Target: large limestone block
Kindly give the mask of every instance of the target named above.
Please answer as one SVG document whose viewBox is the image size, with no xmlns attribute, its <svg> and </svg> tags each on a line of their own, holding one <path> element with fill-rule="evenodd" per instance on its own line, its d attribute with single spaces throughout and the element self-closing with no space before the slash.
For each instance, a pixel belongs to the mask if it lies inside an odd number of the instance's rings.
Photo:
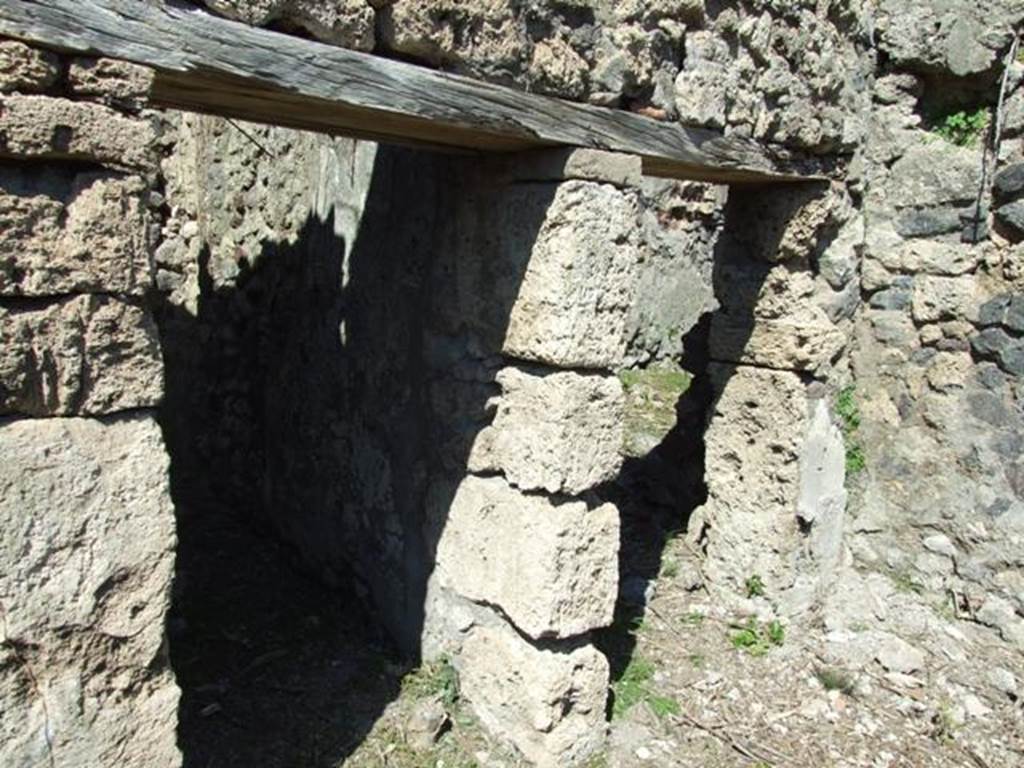
<svg viewBox="0 0 1024 768">
<path fill-rule="evenodd" d="M 846 472 L 846 454 L 843 436 L 834 422 L 825 399 L 817 399 L 812 402 L 800 453 L 800 475 L 797 514 L 808 537 L 808 552 L 815 562 L 820 575 L 827 579 L 835 575 L 841 560 L 847 496 L 845 488 Z"/>
<path fill-rule="evenodd" d="M 367 51 L 372 50 L 374 43 L 374 10 L 366 0 L 201 0 L 206 6 L 228 17 L 258 26 L 265 26 L 275 22 L 290 27 L 297 27 L 308 32 L 317 39 L 344 47 Z"/>
<path fill-rule="evenodd" d="M 713 317 L 709 344 L 713 357 L 718 361 L 744 363 L 778 369 L 818 371 L 836 358 L 846 344 L 845 335 L 829 319 L 825 311 L 817 307 L 801 307 L 789 317 L 773 319 L 758 319 L 747 322 L 731 322 L 729 317 Z"/>
<path fill-rule="evenodd" d="M 0 99 L 0 155 L 38 159 L 83 160 L 121 169 L 152 169 L 155 162 L 153 150 L 156 140 L 154 128 L 147 119 L 128 117 L 104 105 L 42 96 L 7 95 Z"/>
<path fill-rule="evenodd" d="M 103 292 L 140 295 L 152 284 L 147 231 L 147 217 L 141 200 L 146 188 L 141 179 L 93 172 L 71 175 L 55 171 L 12 167 L 0 169 L 0 295 L 46 296 L 85 292 Z"/>
<path fill-rule="evenodd" d="M 482 354 L 504 353 L 508 357 L 560 367 L 614 369 L 621 366 L 635 329 L 630 325 L 644 266 L 638 194 L 609 184 L 575 180 L 558 183 L 519 183 L 495 186 L 492 164 L 471 163 L 461 167 L 457 182 L 461 189 L 453 216 L 446 219 L 439 256 L 431 265 L 436 288 L 431 313 L 446 336 L 470 335 Z"/>
<path fill-rule="evenodd" d="M 712 357 L 718 361 L 744 363 L 776 369 L 817 371 L 825 367 L 845 347 L 845 335 L 829 318 L 827 313 L 818 303 L 813 274 L 805 261 L 795 260 L 785 264 L 770 265 L 732 250 L 717 266 L 716 283 L 719 287 L 720 310 L 712 315 L 709 345 Z"/>
<path fill-rule="evenodd" d="M 433 510 L 443 528 L 437 549 L 435 571 L 440 585 L 471 600 L 498 606 L 519 630 L 535 638 L 570 637 L 611 623 L 617 590 L 619 533 L 618 510 L 608 503 L 590 511 L 584 502 L 572 501 L 556 504 L 544 496 L 522 494 L 500 477 L 483 478 L 470 475 L 461 482 L 447 509 Z"/>
<path fill-rule="evenodd" d="M 902 241 L 892 236 L 892 242 L 885 242 L 882 247 L 872 248 L 869 257 L 877 261 L 889 271 L 904 273 L 921 273 L 940 276 L 954 276 L 974 271 L 981 257 L 981 249 L 957 242 L 950 242 L 928 239 L 918 239 Z M 883 239 L 877 234 L 878 226 L 874 235 L 876 241 Z"/>
<path fill-rule="evenodd" d="M 176 739 L 177 690 L 162 651 L 175 547 L 174 520 L 168 485 L 168 460 L 156 420 L 148 413 L 123 419 L 99 420 L 73 419 L 17 420 L 0 423 L 0 581 L 0 602 L 3 614 L 0 663 L 0 762 L 4 766 L 54 765 L 105 768 L 143 768 L 180 765 Z"/>
<path fill-rule="evenodd" d="M 624 418 L 624 401 L 622 387 L 617 377 L 561 371 L 557 372 L 531 371 L 510 367 L 497 373 L 497 381 L 502 388 L 493 424 L 479 434 L 470 457 L 470 470 L 478 472 L 502 472 L 511 484 L 523 490 L 544 490 L 550 493 L 579 494 L 614 477 L 621 465 L 620 447 Z"/>
<path fill-rule="evenodd" d="M 15 413 L 36 416 L 101 414 L 157 405 L 163 393 L 162 364 L 155 325 L 144 309 L 108 296 L 84 295 L 45 304 L 18 302 L 0 305 L 0 414 Z"/>
<path fill-rule="evenodd" d="M 629 315 L 638 285 L 642 254 L 639 244 L 639 213 L 637 197 L 607 184 L 573 181 L 559 185 L 532 242 L 513 243 L 511 247 L 528 248 L 529 259 L 509 318 L 502 351 L 512 357 L 564 367 L 615 368 L 626 353 Z"/>
<path fill-rule="evenodd" d="M 698 514 L 709 528 L 707 569 L 719 583 L 740 586 L 749 575 L 757 574 L 773 589 L 791 586 L 792 576 L 788 561 L 799 546 L 797 507 L 800 489 L 800 456 L 807 415 L 805 387 L 797 373 L 748 367 L 712 364 L 709 370 L 718 395 L 705 437 L 706 451 L 705 476 L 708 488 L 708 500 Z"/>
<path fill-rule="evenodd" d="M 12 40 L 0 40 L 0 92 L 32 92 L 45 90 L 54 84 L 59 76 L 59 63 L 55 54 L 34 49 L 20 42 Z"/>
<path fill-rule="evenodd" d="M 481 627 L 473 630 L 466 640 L 458 661 L 461 690 L 485 726 L 498 737 L 508 739 L 534 764 L 542 768 L 555 768 L 577 765 L 602 747 L 607 727 L 604 714 L 609 676 L 608 663 L 602 654 L 590 645 L 564 650 L 535 647 L 509 629 Z"/>
</svg>

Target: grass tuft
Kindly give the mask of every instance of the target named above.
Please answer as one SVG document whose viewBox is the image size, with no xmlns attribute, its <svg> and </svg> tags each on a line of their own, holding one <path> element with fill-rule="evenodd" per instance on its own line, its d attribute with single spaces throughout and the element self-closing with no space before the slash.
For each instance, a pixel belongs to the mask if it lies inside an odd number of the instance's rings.
<svg viewBox="0 0 1024 768">
<path fill-rule="evenodd" d="M 826 690 L 831 691 L 835 690 L 847 695 L 853 694 L 854 686 L 854 679 L 846 672 L 837 668 L 825 667 L 818 667 L 814 673 L 816 678 Z"/>
<path fill-rule="evenodd" d="M 748 599 L 749 598 L 764 596 L 765 592 L 765 586 L 761 576 L 754 574 L 748 577 L 745 582 L 745 588 Z"/>
<path fill-rule="evenodd" d="M 947 141 L 957 146 L 964 147 L 971 147 L 976 145 L 988 125 L 989 113 L 987 108 L 983 107 L 973 111 L 960 111 L 945 115 L 933 121 L 932 126 L 932 132 Z"/>
<path fill-rule="evenodd" d="M 656 671 L 653 663 L 638 656 L 632 659 L 624 671 L 622 677 L 612 684 L 613 698 L 612 719 L 620 718 L 633 707 L 644 702 L 659 719 L 671 715 L 677 715 L 681 711 L 679 702 L 674 698 L 653 693 L 650 684 Z"/>
<path fill-rule="evenodd" d="M 753 656 L 762 656 L 766 654 L 774 647 L 782 646 L 785 641 L 785 628 L 779 621 L 774 620 L 765 625 L 759 624 L 756 619 L 751 618 L 746 625 L 740 627 L 730 638 L 731 644 L 738 650 L 742 650 Z"/>
<path fill-rule="evenodd" d="M 861 416 L 855 394 L 855 387 L 850 385 L 839 392 L 836 398 L 834 408 L 836 414 L 839 418 L 841 431 L 843 435 L 845 448 L 845 463 L 847 476 L 852 477 L 863 471 L 866 467 L 866 456 L 862 446 L 857 437 L 857 433 L 861 424 Z"/>
<path fill-rule="evenodd" d="M 402 692 L 414 699 L 438 698 L 448 711 L 452 711 L 459 698 L 459 685 L 457 673 L 449 657 L 445 656 L 438 660 L 424 665 L 406 675 L 402 681 Z"/>
</svg>

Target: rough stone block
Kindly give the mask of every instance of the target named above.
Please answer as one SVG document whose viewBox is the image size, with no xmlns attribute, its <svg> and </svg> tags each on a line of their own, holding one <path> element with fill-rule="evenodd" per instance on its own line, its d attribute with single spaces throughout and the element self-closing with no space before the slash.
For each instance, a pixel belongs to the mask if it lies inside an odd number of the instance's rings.
<svg viewBox="0 0 1024 768">
<path fill-rule="evenodd" d="M 1015 240 L 1019 240 L 1024 239 L 1024 200 L 1018 200 L 1013 202 L 1003 205 L 995 211 L 996 220 L 1011 237 Z"/>
<path fill-rule="evenodd" d="M 470 470 L 478 472 L 501 471 L 511 484 L 523 490 L 544 490 L 550 493 L 578 494 L 614 477 L 623 461 L 618 449 L 622 441 L 623 413 L 623 391 L 617 377 L 569 372 L 532 372 L 515 368 L 505 368 L 496 375 L 502 390 L 493 424 L 479 434 L 470 457 Z"/>
<path fill-rule="evenodd" d="M 877 260 L 889 270 L 908 273 L 921 273 L 940 276 L 955 276 L 974 270 L 980 259 L 980 249 L 974 248 L 967 244 L 922 239 L 909 241 L 889 248 L 882 248 L 872 253 L 872 258 Z"/>
<path fill-rule="evenodd" d="M 141 295 L 152 283 L 147 232 L 147 216 L 140 199 L 147 188 L 138 177 L 117 177 L 102 173 L 69 174 L 59 171 L 12 167 L 0 169 L 0 295 L 44 296 L 82 292 L 102 292 Z"/>
<path fill-rule="evenodd" d="M 994 176 L 993 185 L 995 195 L 1002 199 L 1014 198 L 1024 192 L 1024 162 L 1017 162 L 1004 167 Z"/>
<path fill-rule="evenodd" d="M 366 51 L 372 50 L 374 43 L 374 11 L 371 3 L 360 0 L 201 0 L 209 8 L 228 17 L 258 26 L 266 26 L 274 22 L 304 29 L 317 39 L 343 47 Z"/>
<path fill-rule="evenodd" d="M 897 217 L 894 223 L 895 228 L 900 236 L 912 238 L 919 237 L 932 237 L 957 231 L 961 229 L 961 212 L 955 208 L 945 207 L 935 208 L 915 209 L 911 208 L 902 210 Z"/>
<path fill-rule="evenodd" d="M 841 563 L 847 495 L 845 487 L 845 447 L 842 434 L 833 421 L 825 399 L 815 399 L 811 405 L 800 453 L 800 477 L 797 513 L 808 536 L 808 552 L 815 562 L 818 578 L 824 580 L 833 578 Z"/>
<path fill-rule="evenodd" d="M 798 373 L 749 367 L 712 364 L 709 370 L 717 397 L 705 437 L 706 449 L 705 477 L 708 489 L 708 502 L 695 514 L 709 527 L 706 572 L 720 584 L 734 584 L 738 590 L 750 574 L 758 574 L 776 595 L 792 584 L 794 576 L 789 556 L 801 548 L 797 514 L 801 488 L 801 457 L 808 410 L 805 388 Z M 700 530 L 700 524 L 691 523 L 691 529 Z"/>
<path fill-rule="evenodd" d="M 435 498 L 433 512 L 443 530 L 437 549 L 435 572 L 441 585 L 468 599 L 498 606 L 519 630 L 533 637 L 571 637 L 611 623 L 617 590 L 619 533 L 618 510 L 608 503 L 589 511 L 584 502 L 571 501 L 555 505 L 547 497 L 521 494 L 500 477 L 483 478 L 470 475 L 463 480 L 447 508 L 439 508 Z"/>
<path fill-rule="evenodd" d="M 910 317 L 902 310 L 881 310 L 872 312 L 866 315 L 875 339 L 889 346 L 910 349 L 918 347 L 918 333 Z"/>
<path fill-rule="evenodd" d="M 431 265 L 434 282 L 441 288 L 432 299 L 431 313 L 440 333 L 451 337 L 471 335 L 473 344 L 485 355 L 503 354 L 518 360 L 543 363 L 557 367 L 613 370 L 621 367 L 636 336 L 636 306 L 651 253 L 643 248 L 638 193 L 602 183 L 574 180 L 558 184 L 536 183 L 497 185 L 478 161 L 460 167 L 459 184 L 464 188 L 446 225 L 438 255 Z M 670 298 L 658 295 L 659 303 Z"/>
<path fill-rule="evenodd" d="M 856 276 L 860 253 L 864 239 L 865 224 L 862 216 L 857 215 L 844 225 L 823 253 L 819 256 L 818 263 L 819 272 L 833 289 L 839 290 L 848 285 Z"/>
<path fill-rule="evenodd" d="M 985 326 L 999 325 L 1004 323 L 1007 311 L 1010 304 L 1011 294 L 1000 294 L 985 301 L 980 305 L 978 315 L 978 325 Z"/>
<path fill-rule="evenodd" d="M 42 96 L 9 95 L 0 99 L 0 155 L 44 159 L 89 161 L 120 169 L 152 169 L 155 163 L 154 149 L 155 133 L 150 121 L 128 117 L 104 105 Z"/>
<path fill-rule="evenodd" d="M 15 91 L 26 92 L 44 91 L 55 83 L 59 75 L 59 62 L 55 54 L 34 49 L 20 42 L 12 40 L 0 40 L 0 92 L 6 93 Z"/>
<path fill-rule="evenodd" d="M 845 336 L 828 318 L 824 310 L 814 307 L 795 312 L 789 317 L 774 319 L 758 319 L 751 322 L 736 321 L 730 318 L 714 316 L 711 323 L 710 350 L 714 359 L 724 362 L 736 362 L 779 369 L 816 371 L 824 367 L 840 353 L 846 342 Z"/>
<path fill-rule="evenodd" d="M 534 764 L 541 768 L 555 768 L 577 765 L 602 747 L 607 727 L 604 714 L 609 676 L 608 662 L 601 653 L 589 645 L 570 650 L 543 649 L 533 646 L 509 629 L 480 627 L 473 630 L 465 642 L 459 661 L 461 689 L 486 727 L 498 736 L 507 738 Z"/>
<path fill-rule="evenodd" d="M 959 207 L 973 203 L 978 193 L 981 166 L 979 151 L 957 147 L 946 142 L 929 142 L 912 146 L 894 165 L 886 183 L 885 198 L 888 204 L 896 208 L 912 207 L 916 208 L 955 205 Z"/>
<path fill-rule="evenodd" d="M 516 243 L 512 247 L 531 248 L 529 261 L 509 317 L 502 352 L 513 357 L 562 367 L 613 368 L 621 361 L 627 346 L 626 329 L 637 285 L 641 255 L 638 240 L 639 211 L 636 198 L 606 184 L 572 181 L 559 185 L 533 243 Z"/>
<path fill-rule="evenodd" d="M 101 414 L 157 405 L 161 398 L 163 389 L 162 364 L 155 325 L 145 311 L 133 305 L 106 296 L 84 295 L 46 304 L 19 302 L 0 305 L 0 414 L 21 414 L 37 416 Z"/>
<path fill-rule="evenodd" d="M 974 320 L 977 316 L 980 302 L 977 292 L 976 282 L 972 276 L 967 275 L 959 277 L 943 277 L 923 276 L 915 280 L 912 307 L 913 319 L 918 322 L 933 322 L 941 320 L 960 319 Z"/>
<path fill-rule="evenodd" d="M 514 154 L 503 159 L 505 176 L 510 181 L 552 181 L 579 180 L 610 183 L 618 186 L 639 187 L 642 177 L 642 163 L 640 156 L 591 149 L 555 148 Z"/>
<path fill-rule="evenodd" d="M 1001 328 L 990 326 L 971 338 L 970 343 L 976 355 L 982 358 L 997 358 L 1013 345 L 1015 339 Z"/>
<path fill-rule="evenodd" d="M 72 93 L 77 96 L 102 99 L 113 103 L 139 108 L 146 104 L 153 82 L 153 71 L 148 68 L 123 61 L 110 59 L 76 58 L 71 63 L 68 74 L 68 85 Z"/>
<path fill-rule="evenodd" d="M 174 561 L 174 518 L 168 488 L 168 462 L 158 425 L 150 414 L 115 420 L 55 419 L 0 422 L 0 595 L 4 617 L 0 671 L 0 765 L 123 766 L 127 768 L 178 767 L 181 759 L 176 743 L 178 691 L 163 655 L 164 625 Z"/>
<path fill-rule="evenodd" d="M 727 105 L 722 83 L 727 76 L 727 69 L 718 62 L 699 60 L 693 64 L 688 56 L 684 69 L 678 73 L 674 83 L 675 106 L 683 122 L 715 128 L 721 128 L 725 126 Z"/>
<path fill-rule="evenodd" d="M 586 96 L 588 81 L 588 63 L 570 44 L 558 37 L 538 41 L 534 44 L 528 69 L 532 89 L 536 92 L 569 98 L 578 100 Z"/>
<path fill-rule="evenodd" d="M 523 55 L 522 36 L 525 31 L 522 20 L 513 4 L 497 2 L 469 3 L 458 0 L 404 0 L 396 3 L 381 3 L 377 42 L 383 49 L 410 56 L 437 66 L 443 64 L 457 71 L 491 79 L 510 75 L 520 67 Z M 475 34 L 464 34 L 469 29 L 475 30 Z"/>
<path fill-rule="evenodd" d="M 798 259 L 808 259 L 815 253 L 825 234 L 832 227 L 837 228 L 850 217 L 850 201 L 834 187 L 820 184 L 774 189 L 769 195 L 758 189 L 734 190 L 730 195 L 727 213 L 731 237 L 740 252 L 750 259 L 762 262 L 775 263 Z"/>
<path fill-rule="evenodd" d="M 930 0 L 883 0 L 876 5 L 879 50 L 884 51 L 901 70 L 930 72 L 946 70 L 956 77 L 979 75 L 990 70 L 1012 38 L 1013 22 L 1019 18 L 1019 6 L 1003 3 L 983 4 L 934 2 Z"/>
</svg>

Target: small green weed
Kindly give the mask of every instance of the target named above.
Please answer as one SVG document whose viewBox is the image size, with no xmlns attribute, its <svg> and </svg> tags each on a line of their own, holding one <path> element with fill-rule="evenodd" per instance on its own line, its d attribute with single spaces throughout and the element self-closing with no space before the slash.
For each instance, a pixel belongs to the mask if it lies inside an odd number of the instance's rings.
<svg viewBox="0 0 1024 768">
<path fill-rule="evenodd" d="M 851 694 L 854 688 L 854 682 L 851 676 L 844 671 L 836 668 L 826 667 L 820 667 L 815 670 L 815 677 L 824 688 L 829 691 L 836 690 L 848 695 Z"/>
<path fill-rule="evenodd" d="M 679 715 L 681 711 L 681 707 L 678 701 L 674 698 L 652 694 L 647 697 L 646 701 L 652 712 L 660 719 L 670 715 Z"/>
<path fill-rule="evenodd" d="M 734 648 L 745 651 L 753 656 L 762 656 L 766 654 L 774 647 L 783 645 L 785 641 L 785 627 L 775 619 L 766 625 L 760 625 L 755 618 L 751 618 L 746 625 L 738 627 L 738 631 L 731 636 L 730 640 Z"/>
<path fill-rule="evenodd" d="M 862 446 L 858 443 L 854 442 L 847 446 L 846 453 L 846 469 L 848 474 L 855 475 L 864 470 L 866 466 L 866 458 Z"/>
<path fill-rule="evenodd" d="M 988 123 L 989 117 L 988 108 L 982 107 L 974 111 L 961 111 L 945 115 L 932 122 L 932 131 L 945 140 L 958 146 L 965 147 L 974 146 L 983 133 Z"/>
<path fill-rule="evenodd" d="M 680 618 L 680 621 L 685 624 L 693 626 L 701 626 L 707 617 L 699 611 L 691 611 Z"/>
<path fill-rule="evenodd" d="M 734 647 L 738 649 L 752 649 L 759 645 L 761 639 L 760 634 L 755 625 L 747 628 L 742 629 L 731 637 L 731 641 Z"/>
<path fill-rule="evenodd" d="M 932 717 L 932 729 L 931 734 L 932 738 L 941 743 L 947 745 L 951 744 L 955 741 L 957 732 L 961 727 L 953 714 L 952 708 L 949 702 L 945 702 L 939 708 Z"/>
<path fill-rule="evenodd" d="M 706 662 L 706 658 L 703 654 L 697 653 L 691 653 L 688 657 L 689 660 L 694 667 L 699 669 L 705 666 Z"/>
<path fill-rule="evenodd" d="M 765 592 L 765 586 L 761 577 L 757 574 L 753 574 L 746 579 L 745 584 L 746 595 L 750 598 L 764 596 Z"/>
<path fill-rule="evenodd" d="M 441 701 L 447 710 L 451 711 L 459 698 L 458 675 L 449 658 L 445 656 L 436 661 L 424 665 L 406 675 L 402 682 L 402 691 L 416 699 L 436 697 Z"/>
<path fill-rule="evenodd" d="M 921 595 L 924 590 L 923 586 L 916 581 L 908 570 L 893 571 L 890 576 L 894 586 L 897 591 L 905 594 L 914 594 Z"/>
<path fill-rule="evenodd" d="M 634 657 L 627 666 L 621 678 L 612 685 L 614 697 L 612 711 L 612 719 L 618 719 L 634 706 L 640 703 L 646 703 L 657 717 L 662 718 L 671 714 L 679 714 L 680 704 L 673 698 L 656 694 L 651 690 L 650 683 L 653 678 L 655 670 L 653 663 L 640 657 Z"/>
<path fill-rule="evenodd" d="M 674 559 L 666 558 L 661 569 L 661 577 L 671 579 L 678 575 L 680 566 L 678 562 Z"/>
<path fill-rule="evenodd" d="M 847 476 L 852 477 L 864 470 L 866 466 L 866 456 L 856 434 L 861 424 L 861 416 L 855 395 L 855 387 L 851 385 L 839 391 L 835 401 L 835 411 L 840 420 L 840 425 L 844 440 L 845 448 L 845 463 Z"/>
<path fill-rule="evenodd" d="M 647 685 L 654 673 L 654 666 L 648 661 L 639 657 L 634 657 L 627 666 L 619 680 L 614 682 L 612 687 L 614 695 L 612 714 L 613 719 L 620 717 L 635 705 L 644 700 L 648 690 Z"/>
<path fill-rule="evenodd" d="M 959 618 L 954 603 L 947 598 L 933 604 L 932 608 L 935 614 L 940 618 L 950 623 L 954 623 Z"/>
</svg>

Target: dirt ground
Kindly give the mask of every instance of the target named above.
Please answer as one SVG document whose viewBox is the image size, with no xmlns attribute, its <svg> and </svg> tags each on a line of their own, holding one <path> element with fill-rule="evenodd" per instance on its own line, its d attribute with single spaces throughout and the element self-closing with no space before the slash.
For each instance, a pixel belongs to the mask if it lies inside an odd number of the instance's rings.
<svg viewBox="0 0 1024 768">
<path fill-rule="evenodd" d="M 881 590 L 885 609 L 856 619 L 849 629 L 826 631 L 830 609 L 848 613 L 866 592 L 879 591 L 879 574 L 850 585 L 859 594 L 791 626 L 770 620 L 756 580 L 748 586 L 752 596 L 727 608 L 701 582 L 699 557 L 685 540 L 651 529 L 652 520 L 633 526 L 623 563 L 626 588 L 616 624 L 598 642 L 613 664 L 609 747 L 586 768 L 632 768 L 636 766 L 844 768 L 1020 768 L 1024 762 L 1024 658 L 988 628 L 957 618 L 911 589 Z M 172 659 L 183 693 L 179 739 L 189 768 L 519 768 L 526 763 L 485 735 L 459 696 L 455 675 L 443 661 L 415 671 L 403 664 L 380 636 L 354 596 L 329 590 L 292 567 L 289 551 L 224 513 L 195 511 L 181 527 L 179 575 L 170 630 Z"/>
<path fill-rule="evenodd" d="M 730 611 L 701 584 L 698 556 L 682 538 L 673 538 L 661 557 L 659 577 L 647 586 L 647 602 L 632 623 L 630 659 L 613 688 L 618 695 L 606 759 L 609 767 L 660 766 L 839 768 L 924 768 L 929 767 L 1018 768 L 1024 765 L 1024 691 L 1014 688 L 1024 682 L 1024 658 L 988 628 L 953 617 L 911 589 L 888 589 L 883 612 L 860 617 L 849 630 L 826 630 L 831 610 L 846 611 L 851 603 L 828 607 L 793 626 L 758 617 L 766 601 L 756 593 Z M 851 573 L 851 588 L 871 591 L 882 576 L 861 581 Z M 747 591 L 762 591 L 754 579 Z"/>
</svg>

